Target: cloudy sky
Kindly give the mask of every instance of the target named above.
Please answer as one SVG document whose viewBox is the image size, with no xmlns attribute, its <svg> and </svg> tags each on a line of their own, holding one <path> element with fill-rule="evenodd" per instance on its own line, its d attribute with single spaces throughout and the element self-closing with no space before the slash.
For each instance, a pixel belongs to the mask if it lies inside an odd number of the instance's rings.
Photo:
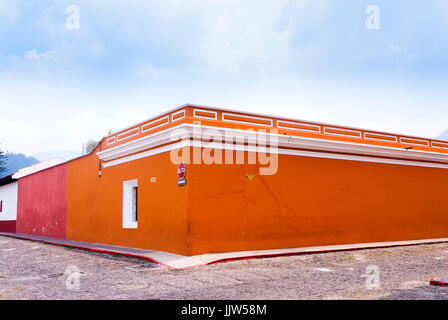
<svg viewBox="0 0 448 320">
<path fill-rule="evenodd" d="M 58 1 L 0 0 L 0 148 L 29 155 L 49 150 L 70 150 L 79 152 L 87 139 L 100 139 L 110 130 L 115 131 L 187 102 L 330 123 L 431 137 L 437 136 L 448 127 L 448 1 L 360 0 L 160 0 L 130 1 L 84 0 Z M 379 7 L 379 29 L 368 29 L 365 24 L 370 15 L 366 10 L 371 5 Z M 79 8 L 79 29 L 73 28 L 72 11 L 65 13 L 70 4 Z"/>
</svg>

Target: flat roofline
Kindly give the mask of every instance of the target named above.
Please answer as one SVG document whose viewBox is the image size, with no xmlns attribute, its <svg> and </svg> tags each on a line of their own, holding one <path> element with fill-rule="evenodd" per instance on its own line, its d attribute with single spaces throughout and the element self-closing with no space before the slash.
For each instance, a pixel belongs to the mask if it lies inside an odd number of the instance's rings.
<svg viewBox="0 0 448 320">
<path fill-rule="evenodd" d="M 21 178 L 35 174 L 39 172 L 47 170 L 63 164 L 67 162 L 62 159 L 58 158 L 54 158 L 47 161 L 38 163 L 34 165 L 19 169 L 18 171 L 13 174 L 12 173 L 12 178 L 17 179 L 21 179 Z"/>
<path fill-rule="evenodd" d="M 18 180 L 13 178 L 13 174 L 10 174 L 1 178 L 0 179 L 0 186 L 3 186 L 17 181 Z"/>
<path fill-rule="evenodd" d="M 151 120 L 155 119 L 164 115 L 189 106 L 195 106 L 191 104 L 184 104 L 182 105 L 168 110 L 155 116 L 153 116 L 149 118 L 134 124 L 126 127 L 122 129 L 115 131 L 108 135 L 103 137 L 103 139 L 105 139 L 115 135 L 121 132 L 129 129 L 142 124 Z"/>
<path fill-rule="evenodd" d="M 103 138 L 104 139 L 114 136 L 119 133 L 160 117 L 175 111 L 188 107 L 194 107 L 214 110 L 217 111 L 230 112 L 250 115 L 252 116 L 265 117 L 276 118 L 288 121 L 302 121 L 311 124 L 317 125 L 332 126 L 355 130 L 368 131 L 374 133 L 395 135 L 398 136 L 405 136 L 410 138 L 430 140 L 433 141 L 448 142 L 448 140 L 418 136 L 411 135 L 400 133 L 396 133 L 388 131 L 380 131 L 375 129 L 363 128 L 348 126 L 341 124 L 330 123 L 313 121 L 268 114 L 264 114 L 251 112 L 247 111 L 230 109 L 214 107 L 210 106 L 187 103 L 180 106 L 171 109 L 167 111 L 134 124 L 114 132 L 108 135 Z"/>
</svg>

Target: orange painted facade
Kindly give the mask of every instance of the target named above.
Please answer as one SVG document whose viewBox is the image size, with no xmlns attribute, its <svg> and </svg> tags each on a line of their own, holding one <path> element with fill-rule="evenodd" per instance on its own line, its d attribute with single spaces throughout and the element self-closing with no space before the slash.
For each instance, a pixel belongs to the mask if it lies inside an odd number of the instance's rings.
<svg viewBox="0 0 448 320">
<path fill-rule="evenodd" d="M 67 239 L 165 251 L 177 253 L 186 253 L 188 249 L 188 218 L 187 214 L 189 185 L 181 188 L 176 185 L 176 165 L 172 164 L 167 153 L 138 160 L 134 163 L 128 163 L 118 166 L 102 170 L 102 177 L 98 175 L 99 163 L 98 157 L 94 154 L 71 161 L 68 165 L 68 180 Z M 123 181 L 137 178 L 139 182 L 139 216 L 137 229 L 122 229 L 122 217 Z M 155 177 L 157 182 L 151 182 L 151 177 Z"/>
<path fill-rule="evenodd" d="M 394 134 L 209 108 L 201 106 L 187 105 L 115 133 L 104 138 L 93 153 L 68 162 L 67 193 L 67 239 L 165 251 L 188 255 L 216 252 L 391 241 L 424 239 L 448 237 L 448 209 L 445 198 L 448 193 L 448 142 Z M 278 169 L 274 175 L 260 175 L 261 164 L 201 164 L 187 163 L 187 186 L 177 186 L 176 165 L 170 157 L 171 149 L 194 153 L 194 149 L 202 151 L 207 141 L 193 148 L 191 135 L 183 140 L 172 140 L 168 134 L 176 128 L 192 129 L 200 125 L 202 129 L 213 128 L 227 128 L 239 132 L 246 129 L 261 130 L 275 134 L 279 139 Z M 123 182 L 138 179 L 138 227 L 134 229 L 123 228 Z"/>
<path fill-rule="evenodd" d="M 214 165 L 208 166 L 194 165 L 189 167 L 190 187 L 189 203 L 190 219 L 190 254 L 264 249 L 285 248 L 406 240 L 441 238 L 448 237 L 448 207 L 446 199 L 448 192 L 448 170 L 340 160 L 312 158 L 280 155 L 278 172 L 271 176 L 259 176 L 257 165 Z M 254 180 L 244 179 L 247 173 L 257 175 Z"/>
</svg>

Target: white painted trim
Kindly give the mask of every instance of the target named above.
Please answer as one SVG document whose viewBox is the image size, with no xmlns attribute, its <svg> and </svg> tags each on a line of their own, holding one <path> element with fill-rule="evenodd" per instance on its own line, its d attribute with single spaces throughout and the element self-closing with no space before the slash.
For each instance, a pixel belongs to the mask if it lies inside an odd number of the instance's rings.
<svg viewBox="0 0 448 320">
<path fill-rule="evenodd" d="M 341 160 L 356 161 L 374 163 L 401 165 L 421 167 L 448 169 L 448 164 L 443 164 L 393 159 L 389 159 L 376 157 L 370 157 L 354 155 L 347 155 L 324 152 L 309 151 L 295 150 L 279 148 L 280 149 L 241 145 L 234 145 L 187 140 L 177 143 L 159 148 L 157 148 L 115 160 L 103 163 L 103 167 L 105 168 L 136 160 L 150 156 L 186 147 L 203 147 L 227 150 L 241 151 L 263 153 L 268 153 L 288 155 L 328 159 Z"/>
<path fill-rule="evenodd" d="M 115 143 L 116 141 L 116 136 L 114 136 L 107 139 L 107 145 L 110 145 Z M 111 141 L 112 139 L 112 143 Z"/>
<path fill-rule="evenodd" d="M 210 120 L 217 120 L 217 112 L 215 111 L 200 109 L 194 108 L 193 111 L 193 117 L 196 118 L 200 118 Z M 214 114 L 214 118 L 207 117 L 203 116 L 200 116 L 196 115 L 196 111 L 208 113 Z"/>
<path fill-rule="evenodd" d="M 350 137 L 353 138 L 360 138 L 362 137 L 362 133 L 361 131 L 351 130 L 343 128 L 331 127 L 325 126 L 324 129 L 324 134 L 336 136 Z M 327 132 L 327 129 L 334 130 L 345 131 L 355 133 L 359 134 L 356 136 L 340 133 L 333 133 Z"/>
<path fill-rule="evenodd" d="M 173 130 L 181 128 L 187 124 L 179 124 L 179 125 L 165 129 L 155 133 L 124 143 L 118 146 L 113 147 L 96 153 L 99 157 L 103 154 L 108 153 L 112 151 L 116 151 L 117 149 L 121 149 L 125 147 L 130 146 L 145 140 L 151 139 L 161 134 L 169 133 L 172 129 Z"/>
<path fill-rule="evenodd" d="M 448 162 L 448 154 L 436 152 L 415 150 L 405 150 L 400 147 L 394 147 L 371 145 L 362 143 L 354 142 L 337 141 L 325 139 L 294 136 L 289 135 L 265 133 L 261 132 L 238 129 L 231 129 L 205 125 L 200 127 L 205 128 L 220 129 L 233 134 L 246 136 L 252 134 L 255 139 L 256 135 L 277 136 L 279 147 L 302 148 L 317 150 L 333 151 L 351 153 L 358 152 L 365 155 L 380 155 L 386 157 L 398 157 L 428 161 L 443 161 Z M 192 125 L 184 124 L 184 126 L 190 126 Z"/>
<path fill-rule="evenodd" d="M 104 168 L 136 160 L 147 157 L 176 149 L 178 149 L 189 145 L 187 140 L 182 142 L 158 148 L 152 149 L 148 151 L 143 152 L 115 160 L 104 162 L 102 164 Z"/>
<path fill-rule="evenodd" d="M 132 216 L 132 188 L 138 187 L 138 179 L 123 181 L 123 187 L 122 216 L 123 222 L 122 229 L 138 229 L 138 221 L 133 221 Z"/>
<path fill-rule="evenodd" d="M 431 143 L 431 147 L 434 148 L 444 149 L 448 150 L 448 143 L 439 142 L 435 141 L 432 141 Z M 434 146 L 434 143 L 442 144 L 446 146 Z"/>
<path fill-rule="evenodd" d="M 364 139 L 376 141 L 387 142 L 393 143 L 397 143 L 398 141 L 398 140 L 397 136 L 383 134 L 371 132 L 364 132 Z M 390 138 L 394 138 L 394 141 L 389 140 L 385 139 L 370 138 L 365 135 L 368 134 L 369 134 L 377 136 Z"/>
<path fill-rule="evenodd" d="M 448 169 L 448 164 L 440 164 L 424 162 L 413 161 L 403 160 L 389 159 L 373 157 L 358 156 L 350 155 L 345 155 L 328 153 L 312 152 L 306 151 L 286 150 L 282 150 L 278 153 L 283 154 L 292 155 L 296 156 L 313 157 L 329 159 L 344 160 L 365 162 L 374 163 L 401 165 L 421 167 L 439 168 L 444 169 Z"/>
<path fill-rule="evenodd" d="M 365 132 L 376 131 L 369 128 L 363 128 L 348 126 L 341 124 L 318 122 L 309 120 L 284 117 L 279 115 L 263 114 L 257 113 L 241 110 L 235 109 L 219 108 L 211 106 L 190 103 L 186 103 L 176 107 L 172 108 L 167 111 L 145 120 L 134 124 L 120 130 L 112 133 L 104 138 L 107 138 L 113 136 L 126 130 L 142 124 L 153 119 L 158 118 L 165 115 L 168 115 L 172 112 L 180 110 L 187 107 L 206 109 L 211 109 L 206 111 L 212 111 L 212 110 L 225 112 L 230 113 L 241 113 L 253 116 L 265 117 L 274 118 L 274 120 L 285 121 L 306 121 L 307 123 L 314 124 L 320 126 L 324 126 L 331 127 L 338 126 L 345 129 L 359 131 L 367 131 Z M 389 135 L 402 136 L 405 138 L 415 139 L 432 140 L 432 139 L 426 137 L 422 137 L 410 135 L 405 135 L 392 132 L 382 132 L 382 134 Z"/>
<path fill-rule="evenodd" d="M 181 129 L 182 134 L 181 139 L 193 137 L 193 128 L 200 128 L 202 132 L 208 129 L 220 130 L 224 138 L 227 133 L 234 136 L 248 138 L 248 143 L 253 143 L 258 135 L 265 135 L 267 142 L 274 138 L 278 139 L 278 146 L 289 148 L 342 153 L 354 155 L 383 157 L 388 158 L 399 158 L 399 160 L 417 160 L 431 162 L 437 162 L 448 163 L 448 155 L 443 153 L 414 150 L 406 150 L 399 148 L 369 145 L 360 143 L 345 142 L 321 139 L 266 133 L 246 130 L 224 128 L 212 126 L 196 126 L 189 124 L 180 124 L 179 126 L 173 127 L 139 139 L 96 153 L 101 160 L 108 161 L 147 149 L 154 148 L 162 144 L 170 143 L 172 134 L 176 130 Z"/>
<path fill-rule="evenodd" d="M 163 130 L 123 144 L 103 151 L 98 152 L 97 155 L 100 159 L 106 161 L 110 160 L 147 149 L 171 142 L 171 136 L 175 130 L 180 130 L 187 125 L 185 124 L 180 124 L 180 125 Z M 185 131 L 186 137 L 190 134 L 186 131 Z"/>
<path fill-rule="evenodd" d="M 258 117 L 244 115 L 229 113 L 223 112 L 222 115 L 222 121 L 235 123 L 247 125 L 247 124 L 260 126 L 269 127 L 273 127 L 273 119 Z M 225 119 L 225 116 L 233 116 L 238 117 L 251 119 L 258 120 L 266 121 L 270 121 L 270 125 L 263 124 L 252 122 L 241 120 L 242 121 Z"/>
<path fill-rule="evenodd" d="M 116 141 L 119 142 L 128 139 L 137 135 L 140 134 L 140 127 L 136 127 L 121 133 L 117 135 L 117 137 Z M 121 139 L 120 140 L 120 136 L 122 136 L 136 130 L 138 131 L 134 134 L 132 134 Z"/>
<path fill-rule="evenodd" d="M 419 146 L 429 146 L 429 140 L 425 140 L 413 138 L 404 137 L 400 137 L 400 143 L 412 145 Z M 404 142 L 401 140 L 405 139 L 417 141 L 423 142 L 426 144 L 421 144 L 409 142 Z"/>
<path fill-rule="evenodd" d="M 274 153 L 278 154 L 311 157 L 330 159 L 343 160 L 367 162 L 402 165 L 415 166 L 438 168 L 448 169 L 448 164 L 425 163 L 423 162 L 381 158 L 352 155 L 347 155 L 324 152 L 305 151 L 299 150 L 285 149 L 279 148 L 279 149 L 251 146 L 233 145 L 214 143 L 206 143 L 198 141 L 193 141 L 189 146 L 196 147 L 204 147 L 229 150 L 263 153 Z"/>
<path fill-rule="evenodd" d="M 186 109 L 184 109 L 172 114 L 171 117 L 171 122 L 175 122 L 185 118 L 186 116 Z M 175 116 L 179 114 L 180 114 L 183 113 L 183 116 L 176 119 L 174 119 L 174 115 Z"/>
<path fill-rule="evenodd" d="M 166 125 L 170 123 L 170 119 L 168 114 L 167 116 L 160 118 L 157 119 L 147 123 L 141 125 L 141 133 L 147 132 L 148 131 L 153 130 L 159 127 Z M 160 121 L 166 119 L 166 122 L 163 123 L 153 127 L 151 127 L 145 130 L 143 129 L 144 127 Z"/>
<path fill-rule="evenodd" d="M 280 121 L 288 120 L 286 121 L 306 121 L 306 122 L 321 126 L 334 127 L 340 127 L 346 129 L 358 131 L 377 131 L 370 128 L 363 128 L 348 126 L 341 124 L 318 122 L 304 119 L 300 119 L 284 117 L 279 115 L 266 114 L 262 114 L 253 112 L 235 109 L 219 108 L 216 107 L 203 105 L 187 103 L 177 108 L 188 107 L 198 107 L 202 108 L 215 110 L 230 113 L 241 113 L 254 116 L 273 118 Z M 403 135 L 403 133 L 383 132 L 385 134 L 400 136 L 413 139 L 428 139 L 430 138 L 408 135 Z M 173 110 L 169 111 L 172 112 Z"/>
<path fill-rule="evenodd" d="M 277 128 L 282 129 L 298 131 L 302 132 L 321 133 L 321 127 L 317 125 L 307 124 L 308 123 L 294 122 L 281 120 L 277 120 Z M 309 129 L 303 129 L 299 128 L 287 127 L 279 125 L 279 122 L 287 123 L 287 124 L 304 126 L 313 127 L 318 129 L 317 131 Z"/>
</svg>

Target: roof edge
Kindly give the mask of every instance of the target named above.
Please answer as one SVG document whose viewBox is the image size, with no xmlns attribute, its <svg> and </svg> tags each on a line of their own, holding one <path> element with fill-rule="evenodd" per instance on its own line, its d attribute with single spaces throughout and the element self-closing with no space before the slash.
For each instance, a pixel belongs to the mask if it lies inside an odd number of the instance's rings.
<svg viewBox="0 0 448 320">
<path fill-rule="evenodd" d="M 369 131 L 374 133 L 385 134 L 389 134 L 399 136 L 405 136 L 409 138 L 421 139 L 425 139 L 433 141 L 448 142 L 448 140 L 441 139 L 437 138 L 433 138 L 426 136 L 420 136 L 403 133 L 399 133 L 388 131 L 383 131 L 376 129 L 364 128 L 348 126 L 343 124 L 322 122 L 315 121 L 303 119 L 292 118 L 279 115 L 265 114 L 241 110 L 229 109 L 191 103 L 187 103 L 164 112 L 124 128 L 116 131 L 102 138 L 105 139 L 115 135 L 121 132 L 155 119 L 169 113 L 188 107 L 193 107 L 209 109 L 219 111 L 238 113 L 247 114 L 247 115 L 263 117 L 277 118 L 288 121 L 303 121 L 312 124 L 318 125 L 331 126 L 342 127 L 347 129 Z"/>
<path fill-rule="evenodd" d="M 17 181 L 17 179 L 13 178 L 13 174 L 10 174 L 1 178 L 0 179 L 0 186 L 3 186 Z"/>
</svg>

